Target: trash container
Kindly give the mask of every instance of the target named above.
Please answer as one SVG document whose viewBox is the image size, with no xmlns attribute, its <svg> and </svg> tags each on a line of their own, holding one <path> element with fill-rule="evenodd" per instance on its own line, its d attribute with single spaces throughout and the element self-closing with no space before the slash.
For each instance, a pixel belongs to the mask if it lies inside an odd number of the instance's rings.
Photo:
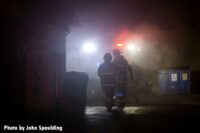
<svg viewBox="0 0 200 133">
<path fill-rule="evenodd" d="M 63 110 L 61 111 L 65 111 L 71 113 L 77 113 L 81 114 L 84 113 L 85 108 L 86 104 L 86 92 L 88 81 L 88 76 L 86 73 L 80 72 L 66 72 L 64 76 L 63 85 L 61 91 L 61 98 L 59 106 L 61 107 L 59 108 Z"/>
<path fill-rule="evenodd" d="M 160 89 L 160 93 L 161 95 L 166 94 L 189 94 L 190 90 L 190 68 L 175 68 L 173 69 L 164 69 L 159 71 L 158 78 Z"/>
</svg>

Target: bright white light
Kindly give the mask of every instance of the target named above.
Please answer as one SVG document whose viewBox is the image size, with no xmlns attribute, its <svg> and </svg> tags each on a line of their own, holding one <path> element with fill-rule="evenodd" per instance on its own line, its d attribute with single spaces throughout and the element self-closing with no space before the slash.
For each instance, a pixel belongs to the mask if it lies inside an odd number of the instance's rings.
<svg viewBox="0 0 200 133">
<path fill-rule="evenodd" d="M 139 48 L 138 46 L 137 51 L 140 52 L 141 50 L 140 46 Z"/>
<path fill-rule="evenodd" d="M 83 51 L 87 53 L 92 53 L 96 51 L 96 49 L 95 44 L 91 42 L 88 42 L 84 44 L 82 48 Z"/>
<path fill-rule="evenodd" d="M 134 51 L 136 50 L 136 46 L 133 44 L 128 44 L 127 48 L 129 49 L 127 50 Z"/>
</svg>

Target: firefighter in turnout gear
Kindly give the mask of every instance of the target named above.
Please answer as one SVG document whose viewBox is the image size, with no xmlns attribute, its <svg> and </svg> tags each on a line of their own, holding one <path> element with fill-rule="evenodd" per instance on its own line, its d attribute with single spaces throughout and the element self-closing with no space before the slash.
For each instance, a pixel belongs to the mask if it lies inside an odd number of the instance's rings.
<svg viewBox="0 0 200 133">
<path fill-rule="evenodd" d="M 106 98 L 106 102 L 105 102 L 107 110 L 110 111 L 111 111 L 112 107 L 114 103 L 114 100 L 113 99 L 116 86 L 117 81 L 115 80 L 117 80 L 118 70 L 117 66 L 115 64 L 111 63 L 112 57 L 110 53 L 106 53 L 103 58 L 104 59 L 104 63 L 101 64 L 98 69 L 98 76 L 100 77 L 101 81 L 101 85 Z"/>
<path fill-rule="evenodd" d="M 120 51 L 118 49 L 114 49 L 116 50 L 113 50 L 113 54 L 114 58 L 112 62 L 114 64 L 118 67 L 119 70 L 118 79 L 119 77 L 117 85 L 116 93 L 120 94 L 121 97 L 120 102 L 118 106 L 121 108 L 124 108 L 126 100 L 125 102 L 125 99 L 126 93 L 125 93 L 127 88 L 128 80 L 128 73 L 129 71 L 130 79 L 133 80 L 133 74 L 131 66 L 129 65 L 127 60 L 122 56 Z"/>
</svg>

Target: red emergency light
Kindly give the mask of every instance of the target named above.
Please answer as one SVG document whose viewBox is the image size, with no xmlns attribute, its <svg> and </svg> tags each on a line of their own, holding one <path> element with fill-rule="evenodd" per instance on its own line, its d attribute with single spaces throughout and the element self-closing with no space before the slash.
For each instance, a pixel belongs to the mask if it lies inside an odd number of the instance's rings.
<svg viewBox="0 0 200 133">
<path fill-rule="evenodd" d="M 123 47 L 123 43 L 118 43 L 117 46 L 119 47 Z"/>
</svg>

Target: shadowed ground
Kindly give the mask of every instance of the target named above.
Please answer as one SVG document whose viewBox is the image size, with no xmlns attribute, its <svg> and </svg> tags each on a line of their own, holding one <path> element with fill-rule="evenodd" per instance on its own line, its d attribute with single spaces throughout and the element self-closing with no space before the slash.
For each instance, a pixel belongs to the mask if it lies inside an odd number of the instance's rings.
<svg viewBox="0 0 200 133">
<path fill-rule="evenodd" d="M 199 128 L 198 125 L 200 116 L 199 112 L 200 112 L 199 106 L 131 106 L 124 108 L 124 111 L 120 111 L 118 108 L 114 107 L 112 112 L 107 112 L 104 106 L 87 106 L 84 116 L 77 112 L 78 113 L 67 112 L 69 113 L 59 111 L 51 112 L 29 112 L 23 113 L 18 112 L 18 114 L 12 114 L 8 115 L 8 112 L 1 121 L 1 125 L 25 125 L 23 126 L 30 125 L 36 125 L 34 126 L 42 125 L 46 126 L 51 125 L 55 125 L 64 127 L 62 132 L 66 133 L 71 132 L 78 132 L 83 133 L 81 132 L 96 133 L 118 133 L 135 132 L 139 133 L 144 132 L 144 133 L 148 132 L 158 132 L 162 133 L 175 132 L 198 132 Z M 61 132 L 59 131 L 53 131 L 56 132 Z"/>
</svg>

